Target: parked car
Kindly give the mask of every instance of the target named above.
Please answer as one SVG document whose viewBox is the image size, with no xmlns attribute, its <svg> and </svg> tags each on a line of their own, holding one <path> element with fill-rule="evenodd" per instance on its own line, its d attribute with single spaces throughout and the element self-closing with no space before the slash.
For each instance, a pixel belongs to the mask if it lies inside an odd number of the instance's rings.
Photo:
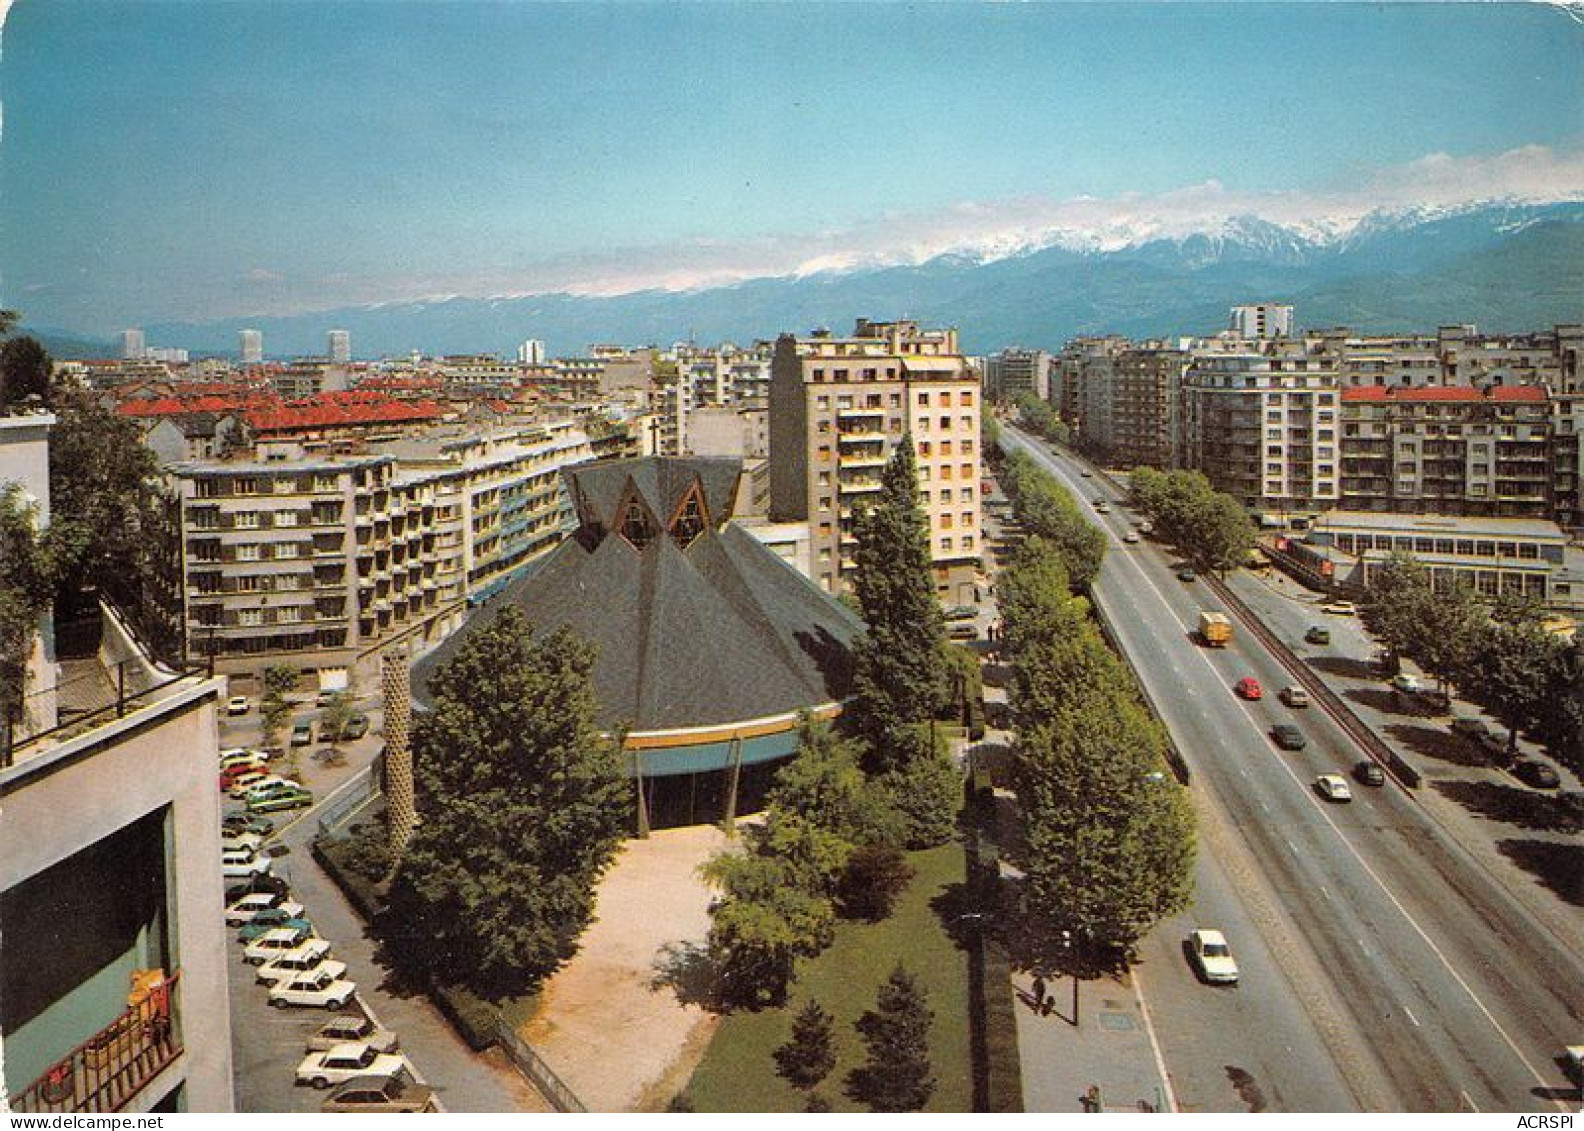
<svg viewBox="0 0 1584 1131">
<path fill-rule="evenodd" d="M 284 879 L 269 873 L 250 875 L 228 883 L 225 888 L 224 899 L 228 906 L 250 894 L 260 894 L 277 895 L 284 899 L 290 895 L 290 884 Z"/>
<path fill-rule="evenodd" d="M 249 965 L 260 966 L 298 949 L 315 937 L 310 928 L 280 926 L 265 930 L 262 934 L 248 942 L 244 949 L 244 959 Z"/>
<path fill-rule="evenodd" d="M 1360 760 L 1354 767 L 1353 774 L 1356 780 L 1367 786 L 1378 787 L 1384 785 L 1385 779 L 1384 771 L 1378 763 L 1368 760 Z"/>
<path fill-rule="evenodd" d="M 340 1014 L 328 1020 L 307 1040 L 306 1047 L 308 1051 L 326 1051 L 339 1044 L 353 1041 L 365 1043 L 380 1052 L 392 1052 L 398 1048 L 399 1042 L 395 1034 L 361 1013 Z"/>
<path fill-rule="evenodd" d="M 282 909 L 289 917 L 300 915 L 304 909 L 302 904 L 291 901 L 284 892 L 253 892 L 242 896 L 226 907 L 224 914 L 226 923 L 238 926 L 252 922 L 259 913 L 267 909 Z"/>
<path fill-rule="evenodd" d="M 977 618 L 979 611 L 975 606 L 960 605 L 945 610 L 944 616 L 947 621 L 973 620 Z"/>
<path fill-rule="evenodd" d="M 306 720 L 295 723 L 290 738 L 290 744 L 294 747 L 307 746 L 313 743 L 313 726 L 311 722 Z"/>
<path fill-rule="evenodd" d="M 273 793 L 266 796 L 250 798 L 247 803 L 249 813 L 263 813 L 284 811 L 313 806 L 314 800 L 312 792 L 305 788 L 298 786 L 291 789 Z"/>
<path fill-rule="evenodd" d="M 274 822 L 264 817 L 255 816 L 240 812 L 233 812 L 225 815 L 222 819 L 222 832 L 252 833 L 261 836 L 267 836 L 274 831 Z"/>
<path fill-rule="evenodd" d="M 308 937 L 316 937 L 316 930 L 310 920 L 297 916 L 291 916 L 281 909 L 267 909 L 258 914 L 252 921 L 244 925 L 238 933 L 238 941 L 249 944 L 271 930 L 278 929 L 302 929 L 308 932 Z"/>
<path fill-rule="evenodd" d="M 322 1089 L 362 1076 L 390 1077 L 406 1068 L 405 1057 L 379 1052 L 368 1045 L 356 1042 L 347 1042 L 326 1051 L 309 1053 L 296 1069 L 296 1082 Z"/>
<path fill-rule="evenodd" d="M 252 787 L 268 780 L 273 776 L 262 768 L 254 768 L 244 770 L 230 777 L 231 785 L 223 787 L 232 799 L 242 799 Z M 223 774 L 222 781 L 226 780 Z"/>
<path fill-rule="evenodd" d="M 1235 686 L 1235 691 L 1238 696 L 1247 700 L 1261 700 L 1263 692 L 1260 683 L 1255 677 L 1245 676 L 1238 681 Z"/>
<path fill-rule="evenodd" d="M 323 1112 L 394 1112 L 401 1113 L 436 1111 L 433 1089 L 412 1081 L 406 1070 L 386 1076 L 355 1077 L 333 1090 L 322 1105 Z"/>
<path fill-rule="evenodd" d="M 1306 690 L 1298 686 L 1290 685 L 1282 688 L 1278 696 L 1290 709 L 1303 709 L 1310 706 L 1310 698 Z"/>
<path fill-rule="evenodd" d="M 250 700 L 245 696 L 231 696 L 227 703 L 227 716 L 237 716 L 247 714 L 251 707 Z"/>
<path fill-rule="evenodd" d="M 356 983 L 333 976 L 329 969 L 320 968 L 313 971 L 285 979 L 277 983 L 269 990 L 268 999 L 271 1006 L 281 1008 L 295 1006 L 318 1007 L 338 1010 L 344 1008 L 356 990 Z"/>
<path fill-rule="evenodd" d="M 1123 542 L 1130 544 L 1135 544 L 1140 541 L 1139 534 L 1134 530 L 1129 529 L 1123 536 Z"/>
<path fill-rule="evenodd" d="M 1303 749 L 1306 745 L 1306 738 L 1297 726 L 1290 724 L 1279 724 L 1272 728 L 1272 735 L 1277 745 L 1282 749 L 1295 751 Z"/>
<path fill-rule="evenodd" d="M 1315 780 L 1314 784 L 1317 791 L 1324 798 L 1329 801 L 1342 803 L 1352 801 L 1352 794 L 1346 780 L 1342 775 L 1333 773 L 1320 774 Z"/>
<path fill-rule="evenodd" d="M 1195 966 L 1205 981 L 1218 984 L 1235 984 L 1239 977 L 1238 967 L 1222 932 L 1211 929 L 1197 929 L 1189 937 L 1189 951 Z"/>
<path fill-rule="evenodd" d="M 960 641 L 968 641 L 978 639 L 979 631 L 977 625 L 972 622 L 956 622 L 947 626 L 948 639 Z"/>
<path fill-rule="evenodd" d="M 1391 685 L 1395 690 L 1404 694 L 1416 695 L 1424 691 L 1424 684 L 1415 676 L 1410 673 L 1400 672 L 1391 679 Z"/>
<path fill-rule="evenodd" d="M 1183 582 L 1194 582 L 1197 578 L 1196 572 L 1190 568 L 1183 568 L 1178 571 L 1176 575 L 1177 579 Z"/>
<path fill-rule="evenodd" d="M 1329 629 L 1320 625 L 1313 625 L 1308 628 L 1304 638 L 1306 642 L 1318 645 L 1329 645 L 1331 641 L 1331 634 Z"/>
<path fill-rule="evenodd" d="M 1450 732 L 1483 746 L 1487 739 L 1494 736 L 1491 728 L 1483 719 L 1464 717 L 1459 716 L 1453 719 L 1449 726 Z"/>
<path fill-rule="evenodd" d="M 244 795 L 244 800 L 251 801 L 302 788 L 300 783 L 294 780 L 277 775 L 271 775 L 263 780 L 255 783 L 247 789 Z"/>
<path fill-rule="evenodd" d="M 1560 787 L 1560 778 L 1556 770 L 1546 763 L 1531 758 L 1521 758 L 1514 761 L 1510 771 L 1520 780 L 1533 787 L 1541 789 L 1554 789 Z"/>
<path fill-rule="evenodd" d="M 1333 600 L 1321 605 L 1321 611 L 1327 614 L 1342 616 L 1354 616 L 1358 612 L 1354 603 L 1344 600 Z"/>
<path fill-rule="evenodd" d="M 1083 478 L 1092 478 L 1093 472 L 1087 469 L 1080 469 L 1080 476 Z"/>
<path fill-rule="evenodd" d="M 233 748 L 222 751 L 219 762 L 219 768 L 223 772 L 235 766 L 247 766 L 262 767 L 267 760 L 266 756 L 260 751 L 242 748 Z"/>
<path fill-rule="evenodd" d="M 222 877 L 227 878 L 239 878 L 258 873 L 266 873 L 272 871 L 272 859 L 260 856 L 251 849 L 238 849 L 222 851 Z"/>
<path fill-rule="evenodd" d="M 358 713 L 351 716 L 340 734 L 343 740 L 353 740 L 362 738 L 368 733 L 370 724 L 367 715 Z"/>
<path fill-rule="evenodd" d="M 317 693 L 315 701 L 315 706 L 321 708 L 326 706 L 338 695 L 346 693 L 344 691 L 328 690 L 322 690 Z"/>
<path fill-rule="evenodd" d="M 221 841 L 222 852 L 232 852 L 243 851 L 256 852 L 262 844 L 262 837 L 254 833 L 236 832 L 228 832 L 223 830 Z"/>
<path fill-rule="evenodd" d="M 259 983 L 277 983 L 301 974 L 322 969 L 328 970 L 337 979 L 346 973 L 346 964 L 333 959 L 330 942 L 322 939 L 311 939 L 265 963 L 257 970 L 256 979 Z"/>
</svg>

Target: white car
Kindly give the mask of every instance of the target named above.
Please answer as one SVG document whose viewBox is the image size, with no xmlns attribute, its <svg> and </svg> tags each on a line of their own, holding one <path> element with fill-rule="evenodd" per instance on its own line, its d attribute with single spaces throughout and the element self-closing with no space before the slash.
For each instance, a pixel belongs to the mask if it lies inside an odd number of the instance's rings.
<svg viewBox="0 0 1584 1131">
<path fill-rule="evenodd" d="M 1423 690 L 1423 684 L 1417 677 L 1409 673 L 1403 672 L 1393 677 L 1390 684 L 1394 689 L 1405 694 L 1420 694 Z"/>
<path fill-rule="evenodd" d="M 271 873 L 272 867 L 272 859 L 258 855 L 250 849 L 226 850 L 222 854 L 222 876 L 227 879 L 247 878 L 254 875 Z"/>
<path fill-rule="evenodd" d="M 288 928 L 280 927 L 271 929 L 247 944 L 244 950 L 244 959 L 249 965 L 262 966 L 273 960 L 291 952 L 313 939 L 312 932 L 301 928 Z"/>
<path fill-rule="evenodd" d="M 269 775 L 265 779 L 255 782 L 245 790 L 242 799 L 250 802 L 280 793 L 300 790 L 302 787 L 299 782 L 279 775 Z"/>
<path fill-rule="evenodd" d="M 346 972 L 345 963 L 331 959 L 331 947 L 328 941 L 321 939 L 312 939 L 261 966 L 257 972 L 256 980 L 261 983 L 279 983 L 299 975 L 325 969 L 335 978 L 341 978 Z"/>
<path fill-rule="evenodd" d="M 1324 799 L 1334 802 L 1350 802 L 1352 798 L 1351 790 L 1346 780 L 1342 775 L 1333 773 L 1320 774 L 1315 781 L 1315 788 Z"/>
<path fill-rule="evenodd" d="M 390 1077 L 407 1068 L 406 1058 L 400 1055 L 379 1052 L 370 1045 L 359 1042 L 347 1042 L 335 1046 L 329 1050 L 310 1052 L 299 1065 L 296 1072 L 296 1083 L 310 1085 L 317 1089 L 323 1089 L 359 1076 Z"/>
<path fill-rule="evenodd" d="M 1130 544 L 1135 544 L 1140 541 L 1139 534 L 1133 530 L 1128 530 L 1123 537 L 1123 542 Z"/>
<path fill-rule="evenodd" d="M 1353 603 L 1345 600 L 1333 600 L 1321 605 L 1321 611 L 1327 614 L 1343 616 L 1352 616 L 1357 614 L 1357 608 Z"/>
<path fill-rule="evenodd" d="M 268 759 L 263 751 L 241 748 L 222 750 L 219 762 L 219 769 L 223 772 L 234 766 L 240 765 L 263 766 Z"/>
<path fill-rule="evenodd" d="M 231 696 L 227 703 L 227 715 L 232 716 L 244 715 L 249 711 L 251 706 L 250 701 L 246 696 Z"/>
<path fill-rule="evenodd" d="M 356 991 L 355 983 L 335 977 L 328 969 L 322 967 L 314 971 L 277 982 L 269 991 L 268 999 L 271 1006 L 278 1008 L 294 1006 L 318 1007 L 337 1010 L 344 1008 Z"/>
<path fill-rule="evenodd" d="M 1198 929 L 1189 936 L 1189 950 L 1195 965 L 1206 982 L 1219 984 L 1233 984 L 1238 981 L 1239 975 L 1238 967 L 1222 932 L 1211 929 Z"/>
<path fill-rule="evenodd" d="M 359 1012 L 334 1016 L 306 1040 L 306 1051 L 325 1051 L 347 1042 L 359 1042 L 373 1047 L 376 1051 L 386 1053 L 395 1051 L 399 1046 L 398 1036 Z"/>
<path fill-rule="evenodd" d="M 274 777 L 261 768 L 243 773 L 234 778 L 228 792 L 229 796 L 233 799 L 243 799 L 250 788 Z"/>
<path fill-rule="evenodd" d="M 269 908 L 279 908 L 287 913 L 288 917 L 300 917 L 305 909 L 302 904 L 292 901 L 282 894 L 266 892 L 255 892 L 243 896 L 225 909 L 225 921 L 229 924 L 239 927 L 251 922 L 260 911 Z"/>
<path fill-rule="evenodd" d="M 227 853 L 245 851 L 256 853 L 262 843 L 262 837 L 254 833 L 239 833 L 235 834 L 223 834 L 221 841 L 222 850 Z"/>
</svg>

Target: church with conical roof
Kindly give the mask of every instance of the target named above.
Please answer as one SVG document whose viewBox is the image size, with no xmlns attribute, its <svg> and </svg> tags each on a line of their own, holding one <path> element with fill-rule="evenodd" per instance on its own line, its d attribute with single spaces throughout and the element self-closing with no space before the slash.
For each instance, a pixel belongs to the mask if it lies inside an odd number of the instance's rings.
<svg viewBox="0 0 1584 1131">
<path fill-rule="evenodd" d="M 594 677 L 600 727 L 623 740 L 630 772 L 638 782 L 637 828 L 718 821 L 758 808 L 776 767 L 796 750 L 799 715 L 835 716 L 851 689 L 852 645 L 863 628 L 858 619 L 731 519 L 742 468 L 737 460 L 653 457 L 578 465 L 563 472 L 579 525 L 569 538 L 477 611 L 466 625 L 414 666 L 414 696 L 423 704 L 429 674 L 506 605 L 518 607 L 537 635 L 565 626 L 598 648 Z"/>
</svg>

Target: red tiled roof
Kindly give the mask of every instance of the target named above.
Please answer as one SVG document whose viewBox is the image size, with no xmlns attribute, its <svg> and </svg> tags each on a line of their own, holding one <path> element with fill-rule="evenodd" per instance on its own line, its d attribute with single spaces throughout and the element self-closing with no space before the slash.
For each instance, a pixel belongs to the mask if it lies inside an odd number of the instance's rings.
<svg viewBox="0 0 1584 1131">
<path fill-rule="evenodd" d="M 417 423 L 440 418 L 445 411 L 433 401 L 407 402 L 389 400 L 367 403 L 339 404 L 316 399 L 270 410 L 251 410 L 247 416 L 248 423 L 257 433 L 284 432 L 390 424 Z"/>
<path fill-rule="evenodd" d="M 1483 390 L 1469 387 L 1424 387 L 1420 388 L 1368 386 L 1341 390 L 1343 402 L 1473 402 L 1492 401 L 1504 403 L 1546 403 L 1549 394 L 1543 386 L 1531 385 L 1493 386 Z"/>
</svg>

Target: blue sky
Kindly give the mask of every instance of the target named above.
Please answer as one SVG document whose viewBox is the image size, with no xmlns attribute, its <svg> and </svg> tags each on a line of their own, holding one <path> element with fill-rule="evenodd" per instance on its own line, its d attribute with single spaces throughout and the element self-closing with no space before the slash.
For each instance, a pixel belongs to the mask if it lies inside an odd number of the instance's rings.
<svg viewBox="0 0 1584 1131">
<path fill-rule="evenodd" d="M 1245 211 L 1335 227 L 1373 206 L 1449 203 L 1483 194 L 1578 198 L 1584 185 L 1584 22 L 1544 5 L 1062 5 L 857 4 L 203 3 L 19 0 L 8 13 L 0 59 L 0 299 L 38 323 L 103 334 L 144 321 L 274 313 L 446 293 L 495 294 L 562 288 L 600 293 L 923 257 L 944 250 L 1010 249 L 1065 229 L 1125 235 L 1148 223 L 1168 234 L 1209 214 Z"/>
</svg>

